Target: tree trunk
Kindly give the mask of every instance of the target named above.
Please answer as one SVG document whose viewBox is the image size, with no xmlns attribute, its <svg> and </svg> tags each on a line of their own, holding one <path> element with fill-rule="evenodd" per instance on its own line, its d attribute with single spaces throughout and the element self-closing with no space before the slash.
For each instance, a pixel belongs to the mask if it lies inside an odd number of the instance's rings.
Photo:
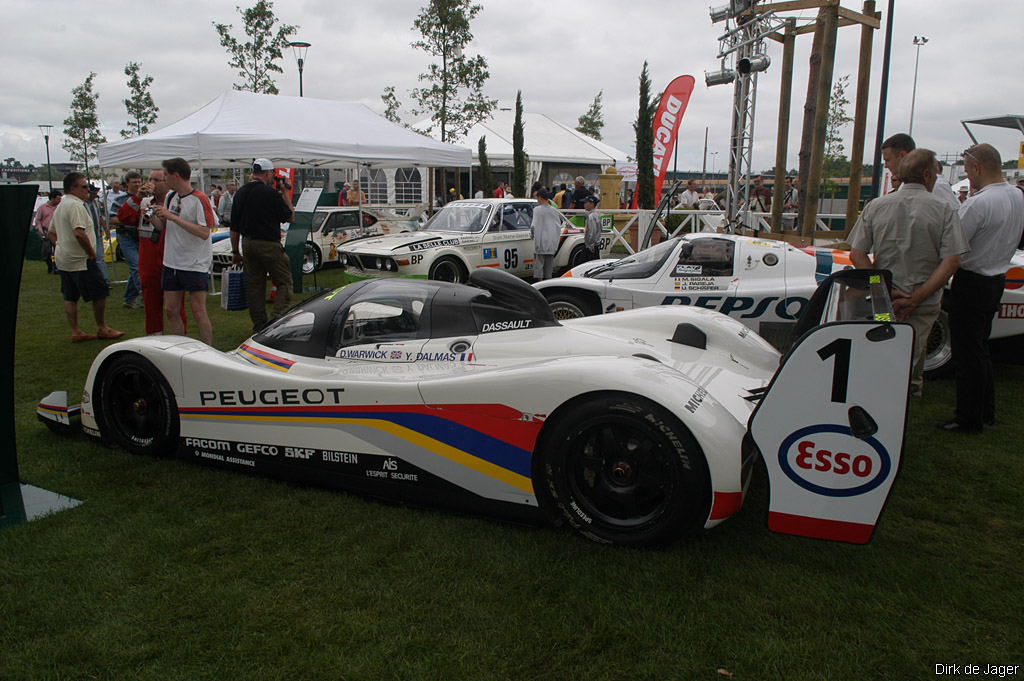
<svg viewBox="0 0 1024 681">
<path fill-rule="evenodd" d="M 805 203 L 808 193 L 808 178 L 812 151 L 814 131 L 814 124 L 817 106 L 817 97 L 822 57 L 822 49 L 825 25 L 824 14 L 824 8 L 821 8 L 817 16 L 810 56 L 807 93 L 804 109 L 801 143 L 798 156 L 799 164 L 798 185 L 798 214 L 803 216 Z"/>
</svg>

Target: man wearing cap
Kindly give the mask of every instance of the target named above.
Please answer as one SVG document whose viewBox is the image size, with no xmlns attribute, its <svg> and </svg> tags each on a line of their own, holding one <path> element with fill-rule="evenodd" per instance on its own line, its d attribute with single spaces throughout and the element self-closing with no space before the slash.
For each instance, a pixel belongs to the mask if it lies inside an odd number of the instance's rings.
<svg viewBox="0 0 1024 681">
<path fill-rule="evenodd" d="M 278 190 L 274 185 L 274 165 L 269 159 L 259 158 L 254 161 L 250 182 L 236 191 L 232 208 L 230 234 L 233 264 L 242 263 L 245 271 L 249 301 L 249 310 L 255 334 L 268 324 L 266 309 L 266 280 L 268 275 L 277 288 L 272 319 L 280 318 L 290 306 L 293 290 L 290 262 L 282 244 L 280 235 L 281 223 L 294 220 L 294 210 L 286 191 L 289 187 L 283 182 Z M 244 237 L 244 242 L 240 244 L 240 237 Z"/>
<path fill-rule="evenodd" d="M 559 211 L 549 203 L 549 195 L 546 189 L 540 188 L 536 196 L 538 203 L 533 212 L 531 224 L 531 235 L 533 239 L 534 249 L 533 275 L 535 280 L 540 281 L 551 278 L 553 269 L 554 255 L 558 248 L 561 229 L 561 221 Z"/>
<path fill-rule="evenodd" d="M 90 194 L 90 187 L 84 175 L 74 172 L 65 176 L 63 181 L 65 197 L 54 212 L 48 237 L 55 246 L 54 261 L 60 272 L 65 311 L 72 333 L 71 343 L 75 343 L 96 338 L 112 339 L 122 337 L 125 332 L 112 329 L 105 323 L 105 302 L 110 290 L 105 278 L 98 267 L 95 236 L 93 220 L 85 206 Z M 92 303 L 94 317 L 97 325 L 97 334 L 87 334 L 80 327 L 78 321 L 78 298 Z"/>
<path fill-rule="evenodd" d="M 347 196 L 352 185 L 348 182 L 344 182 L 342 187 L 338 194 L 338 206 L 347 206 Z"/>
</svg>

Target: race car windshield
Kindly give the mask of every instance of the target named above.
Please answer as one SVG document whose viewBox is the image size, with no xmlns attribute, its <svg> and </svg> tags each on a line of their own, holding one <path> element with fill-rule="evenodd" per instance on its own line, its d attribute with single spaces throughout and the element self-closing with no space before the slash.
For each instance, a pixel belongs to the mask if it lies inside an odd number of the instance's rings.
<svg viewBox="0 0 1024 681">
<path fill-rule="evenodd" d="M 660 269 L 679 243 L 679 239 L 672 239 L 639 252 L 633 255 L 601 267 L 591 272 L 586 275 L 598 279 L 645 278 L 654 274 Z"/>
<path fill-rule="evenodd" d="M 433 231 L 469 233 L 482 231 L 487 222 L 487 218 L 491 210 L 491 206 L 485 203 L 465 202 L 453 202 L 443 207 L 426 225 L 423 229 Z"/>
</svg>

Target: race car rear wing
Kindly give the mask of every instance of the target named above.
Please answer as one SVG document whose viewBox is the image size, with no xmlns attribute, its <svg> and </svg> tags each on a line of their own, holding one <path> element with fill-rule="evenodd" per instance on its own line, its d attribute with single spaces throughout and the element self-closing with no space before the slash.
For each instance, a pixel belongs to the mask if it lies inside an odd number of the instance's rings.
<svg viewBox="0 0 1024 681">
<path fill-rule="evenodd" d="M 784 358 L 748 423 L 748 431 L 764 460 L 769 474 L 770 494 L 767 527 L 775 532 L 854 543 L 869 542 L 900 468 L 905 436 L 907 406 L 914 333 L 910 324 L 895 323 L 889 298 L 889 273 L 875 270 L 847 270 L 833 274 L 822 282 L 807 308 L 817 314 L 817 324 L 802 334 Z"/>
</svg>

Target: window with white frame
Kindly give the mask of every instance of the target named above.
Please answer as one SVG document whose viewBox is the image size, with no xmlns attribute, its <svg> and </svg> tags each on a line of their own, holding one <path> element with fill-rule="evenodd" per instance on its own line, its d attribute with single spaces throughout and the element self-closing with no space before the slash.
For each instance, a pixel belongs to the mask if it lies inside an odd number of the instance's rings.
<svg viewBox="0 0 1024 681">
<path fill-rule="evenodd" d="M 388 204 L 388 195 L 387 178 L 385 172 L 381 169 L 363 169 L 360 173 L 360 187 L 365 193 L 367 198 L 367 202 L 371 204 Z"/>
<path fill-rule="evenodd" d="M 420 172 L 417 168 L 412 167 L 410 168 L 397 168 L 395 176 L 395 200 L 397 204 L 416 204 L 422 202 L 422 184 Z"/>
</svg>

